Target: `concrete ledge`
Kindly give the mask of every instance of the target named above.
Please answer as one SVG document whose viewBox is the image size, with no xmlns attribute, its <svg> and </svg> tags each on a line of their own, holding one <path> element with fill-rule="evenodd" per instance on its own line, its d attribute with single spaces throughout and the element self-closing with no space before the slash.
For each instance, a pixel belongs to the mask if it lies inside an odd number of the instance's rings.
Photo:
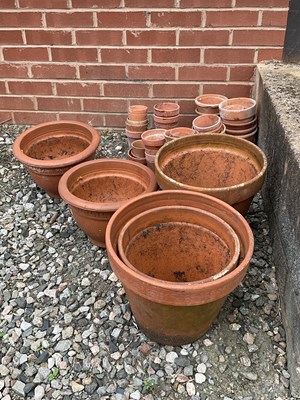
<svg viewBox="0 0 300 400">
<path fill-rule="evenodd" d="M 262 193 L 266 210 L 269 216 L 270 232 L 273 243 L 273 261 L 277 268 L 277 278 L 281 299 L 282 312 L 287 338 L 287 347 L 288 367 L 290 375 L 291 395 L 300 399 L 300 111 L 300 65 L 290 65 L 278 63 L 259 64 L 257 76 L 256 95 L 259 106 L 259 146 L 265 151 L 269 163 L 266 181 Z"/>
</svg>

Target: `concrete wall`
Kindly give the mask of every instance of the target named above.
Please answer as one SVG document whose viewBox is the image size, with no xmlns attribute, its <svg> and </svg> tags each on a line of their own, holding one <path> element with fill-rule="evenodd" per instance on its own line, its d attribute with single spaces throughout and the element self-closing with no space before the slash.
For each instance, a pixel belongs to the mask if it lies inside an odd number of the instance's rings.
<svg viewBox="0 0 300 400">
<path fill-rule="evenodd" d="M 263 197 L 269 218 L 270 227 L 273 244 L 273 258 L 277 271 L 277 279 L 279 287 L 283 317 L 287 338 L 287 346 L 288 366 L 291 377 L 291 394 L 295 397 L 300 398 L 300 119 L 299 115 L 300 97 L 300 65 L 271 64 L 258 66 L 258 76 L 257 97 L 260 109 L 259 126 L 259 145 L 266 153 L 268 160 L 268 171 L 263 193 Z"/>
<path fill-rule="evenodd" d="M 128 105 L 136 103 L 147 104 L 151 112 L 154 104 L 162 99 L 178 100 L 185 118 L 180 122 L 184 125 L 189 125 L 195 116 L 193 98 L 202 93 L 221 93 L 229 97 L 249 96 L 253 84 L 252 77 L 256 63 L 262 60 L 281 59 L 288 11 L 289 0 L 163 0 L 152 2 L 145 0 L 1 0 L 0 25 L 0 122 L 8 118 L 15 124 L 32 124 L 59 119 L 78 119 L 96 126 L 123 127 Z"/>
</svg>

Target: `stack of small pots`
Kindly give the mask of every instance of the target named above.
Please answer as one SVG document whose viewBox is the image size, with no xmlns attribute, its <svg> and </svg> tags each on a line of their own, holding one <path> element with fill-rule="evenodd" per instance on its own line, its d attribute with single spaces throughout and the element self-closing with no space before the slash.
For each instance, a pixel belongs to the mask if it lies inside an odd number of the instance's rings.
<svg viewBox="0 0 300 400">
<path fill-rule="evenodd" d="M 159 103 L 154 106 L 154 120 L 155 128 L 160 129 L 166 129 L 166 130 L 174 128 L 178 126 L 180 106 L 176 103 L 170 102 L 161 102 L 163 103 Z"/>
<path fill-rule="evenodd" d="M 141 139 L 143 143 L 145 149 L 145 153 L 146 163 L 148 167 L 154 171 L 154 162 L 156 154 L 158 151 L 165 143 L 166 142 L 165 135 L 167 131 L 164 129 L 152 129 L 146 131 L 141 135 Z"/>
<path fill-rule="evenodd" d="M 255 143 L 258 128 L 257 124 L 256 105 L 256 101 L 250 98 L 232 98 L 222 102 L 219 107 L 220 111 L 220 115 L 224 124 L 226 128 L 226 134 L 240 137 Z"/>
<path fill-rule="evenodd" d="M 145 150 L 145 148 L 142 140 L 140 139 L 139 139 L 132 142 L 130 147 L 128 151 L 128 159 L 132 161 L 138 162 L 138 163 L 146 165 Z"/>
<path fill-rule="evenodd" d="M 225 133 L 225 129 L 226 129 L 220 117 L 216 114 L 203 114 L 201 115 L 200 115 L 194 119 L 192 124 L 193 128 L 196 132 L 197 133 L 205 133 L 203 134 L 210 133 Z"/>
<path fill-rule="evenodd" d="M 147 130 L 148 124 L 147 112 L 148 108 L 143 105 L 133 105 L 128 108 L 128 116 L 126 120 L 126 131 L 125 131 L 128 141 L 129 146 L 131 146 L 132 142 L 141 138 L 141 134 L 146 130 Z"/>
<path fill-rule="evenodd" d="M 204 94 L 195 98 L 195 102 L 196 106 L 195 113 L 199 115 L 208 114 L 219 114 L 219 104 L 228 99 L 224 96 L 219 94 Z"/>
</svg>

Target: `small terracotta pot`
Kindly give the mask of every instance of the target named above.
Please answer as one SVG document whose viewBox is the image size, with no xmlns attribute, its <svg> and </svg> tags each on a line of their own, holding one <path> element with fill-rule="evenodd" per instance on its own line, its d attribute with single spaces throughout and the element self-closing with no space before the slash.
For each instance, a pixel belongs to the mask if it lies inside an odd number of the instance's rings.
<svg viewBox="0 0 300 400">
<path fill-rule="evenodd" d="M 246 129 L 239 129 L 241 130 L 233 129 L 235 130 L 228 129 L 226 126 L 226 133 L 237 136 L 245 135 L 251 133 L 252 133 L 258 128 L 256 126 Z"/>
<path fill-rule="evenodd" d="M 148 168 L 136 162 L 117 159 L 99 159 L 80 164 L 72 168 L 64 174 L 59 183 L 59 192 L 64 201 L 70 206 L 72 213 L 77 224 L 88 236 L 91 242 L 101 247 L 105 247 L 105 231 L 108 221 L 115 211 L 129 200 L 144 193 L 155 191 L 157 187 L 155 177 L 152 171 Z"/>
<path fill-rule="evenodd" d="M 192 126 L 193 124 L 193 129 L 199 132 L 211 132 L 215 130 L 219 130 L 222 125 L 222 123 L 221 119 L 218 115 L 212 114 L 204 114 L 204 115 L 196 117 L 193 121 Z"/>
<path fill-rule="evenodd" d="M 253 143 L 254 143 L 256 142 L 256 138 L 258 129 L 256 128 L 253 132 L 243 135 L 232 135 L 233 136 L 238 137 L 238 138 L 247 140 Z M 226 134 L 230 135 L 232 134 L 226 132 Z"/>
<path fill-rule="evenodd" d="M 111 266 L 125 288 L 132 311 L 139 326 L 149 338 L 159 343 L 177 345 L 190 343 L 196 340 L 207 331 L 217 315 L 227 295 L 237 287 L 243 278 L 246 272 L 253 253 L 254 245 L 253 235 L 249 226 L 243 217 L 229 205 L 215 198 L 199 193 L 180 190 L 162 191 L 142 196 L 129 202 L 115 213 L 109 222 L 106 233 L 107 251 Z M 162 206 L 183 206 L 192 207 L 210 212 L 227 222 L 237 234 L 240 242 L 241 250 L 241 255 L 238 266 L 230 272 L 216 280 L 202 284 L 198 282 L 171 282 L 160 280 L 144 274 L 126 265 L 119 257 L 117 247 L 119 235 L 126 223 L 136 216 L 144 212 Z"/>
<path fill-rule="evenodd" d="M 120 257 L 126 265 L 154 278 L 172 282 L 192 282 L 196 281 L 203 283 L 218 279 L 236 267 L 240 252 L 240 244 L 237 236 L 233 229 L 221 219 L 214 215 L 205 211 L 194 208 L 181 206 L 166 206 L 152 209 L 140 214 L 128 221 L 121 231 L 118 242 L 118 246 Z"/>
<path fill-rule="evenodd" d="M 141 133 L 146 130 L 147 130 L 148 125 L 148 121 L 144 122 L 145 121 L 140 121 L 144 123 L 140 124 L 132 124 L 132 122 L 140 122 L 138 121 L 129 121 L 127 118 L 125 125 L 127 130 L 133 132 L 137 132 Z"/>
<path fill-rule="evenodd" d="M 134 139 L 139 140 L 143 132 L 144 131 L 140 132 L 136 131 L 131 131 L 127 129 L 125 131 L 126 136 L 130 138 L 136 138 Z"/>
<path fill-rule="evenodd" d="M 227 100 L 227 97 L 217 94 L 206 94 L 196 97 L 195 102 L 197 106 L 196 111 L 197 113 L 206 114 L 218 114 L 219 112 L 219 105 L 222 101 Z"/>
<path fill-rule="evenodd" d="M 253 99 L 240 97 L 242 98 L 235 98 L 229 99 L 224 101 L 219 105 L 220 115 L 222 119 L 231 120 L 241 120 L 252 117 L 256 114 L 256 101 Z"/>
<path fill-rule="evenodd" d="M 143 158 L 145 157 L 145 148 L 143 143 L 142 140 L 137 140 L 133 142 L 132 142 L 131 146 L 132 150 L 132 154 L 134 157 L 138 157 Z"/>
<path fill-rule="evenodd" d="M 157 152 L 155 166 L 157 181 L 161 189 L 183 189 L 205 193 L 217 197 L 231 205 L 243 214 L 247 212 L 253 197 L 261 188 L 265 177 L 267 162 L 265 155 L 256 145 L 235 136 L 220 134 L 200 134 L 185 137 L 168 143 Z"/>
<path fill-rule="evenodd" d="M 179 119 L 179 115 L 172 117 L 162 117 L 154 116 L 154 119 L 155 123 L 164 124 L 169 124 L 178 123 Z"/>
<path fill-rule="evenodd" d="M 45 190 L 48 195 L 55 198 L 59 198 L 58 188 L 58 184 L 61 177 L 67 170 L 77 164 L 94 158 L 96 150 L 100 142 L 100 136 L 96 129 L 84 123 L 73 121 L 54 121 L 37 125 L 24 131 L 15 141 L 13 147 L 14 156 L 24 165 L 36 184 Z"/>
<path fill-rule="evenodd" d="M 148 151 L 148 152 L 154 150 L 158 151 L 162 146 L 149 146 L 145 145 L 145 152 Z"/>
<path fill-rule="evenodd" d="M 178 115 L 180 110 L 180 106 L 176 103 L 170 102 L 163 102 L 154 105 L 154 115 L 160 117 L 173 117 Z"/>
<path fill-rule="evenodd" d="M 141 136 L 141 138 L 145 146 L 152 146 L 150 147 L 157 146 L 162 146 L 165 142 L 165 136 L 166 130 L 160 129 L 152 129 L 144 132 L 143 133 Z"/>
<path fill-rule="evenodd" d="M 159 146 L 159 149 L 154 148 L 150 149 L 151 148 L 145 149 L 145 155 L 151 156 L 155 156 L 160 148 Z"/>
<path fill-rule="evenodd" d="M 251 117 L 240 120 L 228 120 L 224 118 L 222 118 L 222 121 L 227 127 L 228 125 L 233 126 L 243 126 L 247 124 L 253 123 L 254 124 L 256 123 L 257 119 L 256 115 L 254 115 Z"/>
<path fill-rule="evenodd" d="M 165 135 L 166 141 L 166 142 L 182 137 L 195 134 L 196 132 L 196 131 L 190 128 L 184 127 L 176 127 L 178 128 L 174 128 L 167 131 Z"/>
<path fill-rule="evenodd" d="M 127 153 L 127 156 L 130 161 L 132 161 L 137 162 L 141 164 L 146 165 L 146 162 L 145 153 L 143 157 L 137 156 L 133 153 L 133 149 L 131 148 L 130 148 Z"/>
<path fill-rule="evenodd" d="M 232 124 L 227 122 L 226 124 L 225 124 L 228 129 L 233 130 L 242 130 L 251 128 L 255 128 L 257 125 L 257 118 L 255 117 L 252 121 L 244 123 L 245 122 L 239 121 L 233 121 L 236 122 Z M 223 122 L 224 124 L 224 121 Z"/>
<path fill-rule="evenodd" d="M 128 120 L 131 121 L 143 121 L 147 120 L 147 110 L 148 110 L 147 106 L 139 105 L 133 105 L 128 107 Z"/>
<path fill-rule="evenodd" d="M 176 123 L 169 124 L 165 123 L 163 124 L 159 123 L 155 123 L 155 128 L 157 129 L 161 129 L 168 130 L 173 129 L 177 127 L 179 122 L 174 122 Z"/>
</svg>

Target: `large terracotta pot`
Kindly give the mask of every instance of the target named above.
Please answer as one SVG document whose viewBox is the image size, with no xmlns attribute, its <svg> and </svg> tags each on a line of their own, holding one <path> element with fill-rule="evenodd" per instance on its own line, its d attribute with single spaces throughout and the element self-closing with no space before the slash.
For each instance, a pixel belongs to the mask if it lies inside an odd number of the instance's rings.
<svg viewBox="0 0 300 400">
<path fill-rule="evenodd" d="M 155 191 L 157 187 L 155 176 L 153 172 L 144 165 L 131 161 L 116 159 L 100 159 L 86 162 L 76 166 L 71 169 L 64 174 L 59 183 L 59 192 L 64 201 L 69 204 L 76 223 L 88 236 L 91 242 L 101 247 L 105 247 L 105 232 L 108 221 L 115 211 L 129 200 L 144 193 Z"/>
<path fill-rule="evenodd" d="M 200 193 L 178 190 L 167 190 L 141 196 L 129 202 L 114 214 L 108 224 L 106 232 L 106 240 L 107 250 L 111 266 L 123 285 L 130 303 L 132 311 L 140 327 L 150 339 L 160 343 L 178 345 L 195 341 L 206 332 L 216 317 L 227 295 L 237 287 L 243 278 L 246 272 L 253 253 L 254 243 L 253 237 L 250 227 L 240 213 L 227 204 L 220 200 Z M 118 240 L 121 230 L 128 221 L 139 214 L 148 210 L 163 206 L 175 206 L 192 207 L 207 211 L 221 218 L 231 226 L 237 234 L 240 242 L 241 252 L 239 263 L 235 269 L 218 279 L 202 284 L 198 282 L 172 282 L 156 279 L 127 266 L 120 258 L 118 254 Z"/>
<path fill-rule="evenodd" d="M 204 283 L 217 279 L 229 272 L 237 265 L 240 252 L 240 245 L 237 235 L 231 227 L 217 216 L 199 209 L 183 206 L 166 206 L 151 209 L 140 214 L 128 221 L 121 231 L 118 242 L 119 255 L 125 264 L 149 276 L 162 280 L 174 282 L 189 282 L 196 281 Z"/>
<path fill-rule="evenodd" d="M 37 125 L 24 131 L 15 141 L 13 147 L 13 151 L 15 156 L 20 162 L 24 164 L 27 170 L 36 184 L 45 190 L 49 196 L 56 198 L 60 197 L 58 191 L 58 183 L 62 175 L 69 169 L 77 164 L 94 158 L 96 150 L 100 142 L 100 134 L 92 127 L 83 123 L 74 121 L 54 121 Z"/>
<path fill-rule="evenodd" d="M 155 161 L 155 168 L 157 181 L 161 189 L 182 189 L 209 194 L 222 200 L 231 205 L 244 215 L 247 211 L 255 194 L 261 189 L 265 176 L 267 165 L 267 160 L 261 149 L 249 141 L 230 135 L 211 134 L 199 135 L 199 134 L 181 138 L 166 144 L 158 151 Z"/>
</svg>

